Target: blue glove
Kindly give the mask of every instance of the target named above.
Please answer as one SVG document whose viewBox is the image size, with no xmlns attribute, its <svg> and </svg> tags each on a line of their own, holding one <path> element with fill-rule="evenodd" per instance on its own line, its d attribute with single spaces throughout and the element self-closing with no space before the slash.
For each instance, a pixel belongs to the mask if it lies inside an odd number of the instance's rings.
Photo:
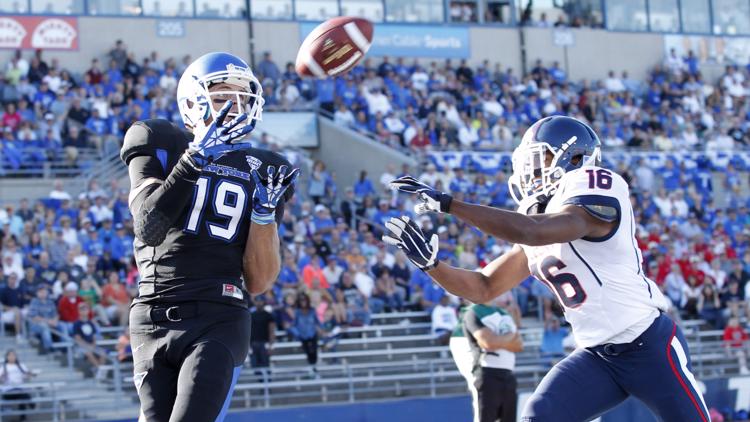
<svg viewBox="0 0 750 422">
<path fill-rule="evenodd" d="M 249 142 L 235 143 L 233 142 L 245 136 L 253 130 L 253 125 L 246 125 L 238 129 L 233 130 L 248 117 L 246 113 L 241 114 L 226 124 L 223 123 L 234 103 L 229 99 L 224 105 L 219 112 L 215 120 L 206 128 L 205 132 L 201 134 L 197 134 L 193 141 L 188 145 L 188 149 L 193 152 L 192 157 L 197 164 L 202 167 L 211 162 L 216 160 L 223 155 L 234 150 L 250 148 L 251 144 Z"/>
<path fill-rule="evenodd" d="M 452 199 L 451 195 L 441 192 L 421 182 L 410 176 L 403 176 L 390 182 L 391 188 L 406 193 L 416 194 L 421 202 L 415 205 L 414 209 L 417 214 L 422 214 L 433 211 L 436 212 L 448 213 Z"/>
<path fill-rule="evenodd" d="M 299 168 L 294 168 L 287 175 L 288 167 L 285 165 L 281 165 L 277 173 L 275 166 L 267 166 L 267 179 L 261 179 L 258 170 L 254 169 L 251 173 L 255 183 L 255 189 L 253 195 L 253 208 L 251 218 L 251 222 L 263 225 L 275 222 L 275 210 L 280 200 L 288 188 L 294 184 L 299 174 Z"/>
</svg>

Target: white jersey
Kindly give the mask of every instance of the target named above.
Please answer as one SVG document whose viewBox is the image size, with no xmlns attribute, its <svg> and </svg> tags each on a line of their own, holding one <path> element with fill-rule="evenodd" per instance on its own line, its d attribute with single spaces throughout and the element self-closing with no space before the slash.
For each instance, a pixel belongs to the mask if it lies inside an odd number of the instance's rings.
<svg viewBox="0 0 750 422">
<path fill-rule="evenodd" d="M 532 274 L 551 288 L 564 308 L 566 320 L 571 324 L 578 347 L 589 347 L 606 343 L 622 343 L 631 342 L 650 326 L 661 310 L 667 310 L 667 302 L 656 284 L 645 276 L 641 265 L 642 257 L 635 240 L 635 223 L 627 184 L 621 176 L 607 169 L 590 166 L 568 172 L 563 177 L 556 192 L 547 205 L 545 213 L 556 213 L 569 204 L 583 206 L 590 213 L 605 220 L 618 222 L 612 233 L 600 238 L 584 238 L 565 243 L 537 246 L 521 245 L 528 259 L 529 268 Z"/>
</svg>

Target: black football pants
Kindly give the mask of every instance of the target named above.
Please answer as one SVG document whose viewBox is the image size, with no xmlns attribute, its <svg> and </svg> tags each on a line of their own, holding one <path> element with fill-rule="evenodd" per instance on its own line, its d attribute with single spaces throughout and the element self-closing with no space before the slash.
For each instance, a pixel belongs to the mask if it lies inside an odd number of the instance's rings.
<svg viewBox="0 0 750 422">
<path fill-rule="evenodd" d="M 478 410 L 480 422 L 516 422 L 517 401 L 518 399 L 517 392 L 517 381 L 511 370 L 486 367 L 476 367 L 473 372 L 475 379 L 474 383 L 478 394 Z"/>
<path fill-rule="evenodd" d="M 136 304 L 131 308 L 130 317 L 131 344 L 134 362 L 134 380 L 140 400 L 142 416 L 149 422 L 222 422 L 230 404 L 232 393 L 243 363 L 248 353 L 251 321 L 249 309 L 235 306 L 205 302 L 191 303 L 157 305 Z"/>
</svg>

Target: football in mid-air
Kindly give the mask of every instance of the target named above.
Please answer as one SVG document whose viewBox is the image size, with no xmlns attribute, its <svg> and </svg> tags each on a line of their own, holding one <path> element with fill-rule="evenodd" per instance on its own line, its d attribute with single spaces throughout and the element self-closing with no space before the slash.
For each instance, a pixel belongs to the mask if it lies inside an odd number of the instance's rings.
<svg viewBox="0 0 750 422">
<path fill-rule="evenodd" d="M 371 22 L 363 18 L 353 17 L 337 17 L 324 22 L 315 28 L 306 38 L 301 45 L 296 60 L 296 71 L 301 76 L 312 76 L 320 78 L 340 75 L 354 67 L 364 56 L 370 47 L 373 36 L 373 26 Z"/>
</svg>

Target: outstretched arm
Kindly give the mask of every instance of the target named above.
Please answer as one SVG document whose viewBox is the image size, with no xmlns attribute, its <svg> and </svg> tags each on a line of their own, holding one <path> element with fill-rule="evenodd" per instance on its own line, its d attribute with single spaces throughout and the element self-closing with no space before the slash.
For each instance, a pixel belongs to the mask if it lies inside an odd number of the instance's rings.
<svg viewBox="0 0 750 422">
<path fill-rule="evenodd" d="M 520 246 L 516 245 L 511 251 L 497 258 L 480 271 L 474 271 L 457 268 L 441 262 L 434 268 L 427 272 L 436 282 L 452 294 L 463 297 L 474 303 L 485 303 L 505 292 L 510 290 L 530 275 L 526 256 Z"/>
<path fill-rule="evenodd" d="M 456 200 L 450 196 L 418 181 L 410 176 L 405 176 L 391 182 L 392 187 L 406 193 L 416 194 L 421 202 L 414 209 L 419 214 L 427 212 L 438 212 L 449 213 L 466 221 L 486 233 L 510 242 L 533 246 L 567 242 L 589 236 L 594 237 L 604 237 L 615 228 L 619 218 L 609 218 L 592 215 L 592 211 L 585 209 L 582 203 L 573 203 L 566 206 L 556 213 L 531 215 L 484 206 L 471 204 Z"/>
<path fill-rule="evenodd" d="M 603 221 L 594 217 L 580 207 L 572 205 L 565 206 L 560 212 L 549 214 L 526 215 L 516 212 L 453 200 L 450 207 L 451 214 L 473 225 L 483 232 L 510 242 L 533 246 L 567 242 L 588 236 L 597 237 L 603 236 L 610 232 L 615 223 Z"/>
<path fill-rule="evenodd" d="M 530 273 L 526 256 L 520 246 L 515 245 L 511 251 L 497 258 L 480 271 L 472 271 L 453 267 L 447 264 L 437 261 L 438 247 L 438 237 L 434 233 L 428 240 L 417 225 L 408 216 L 397 218 L 391 218 L 386 224 L 387 233 L 383 237 L 383 242 L 397 247 L 404 251 L 408 258 L 420 269 L 427 272 L 435 281 L 452 294 L 463 297 L 475 303 L 485 303 L 511 289 L 525 279 Z"/>
</svg>

